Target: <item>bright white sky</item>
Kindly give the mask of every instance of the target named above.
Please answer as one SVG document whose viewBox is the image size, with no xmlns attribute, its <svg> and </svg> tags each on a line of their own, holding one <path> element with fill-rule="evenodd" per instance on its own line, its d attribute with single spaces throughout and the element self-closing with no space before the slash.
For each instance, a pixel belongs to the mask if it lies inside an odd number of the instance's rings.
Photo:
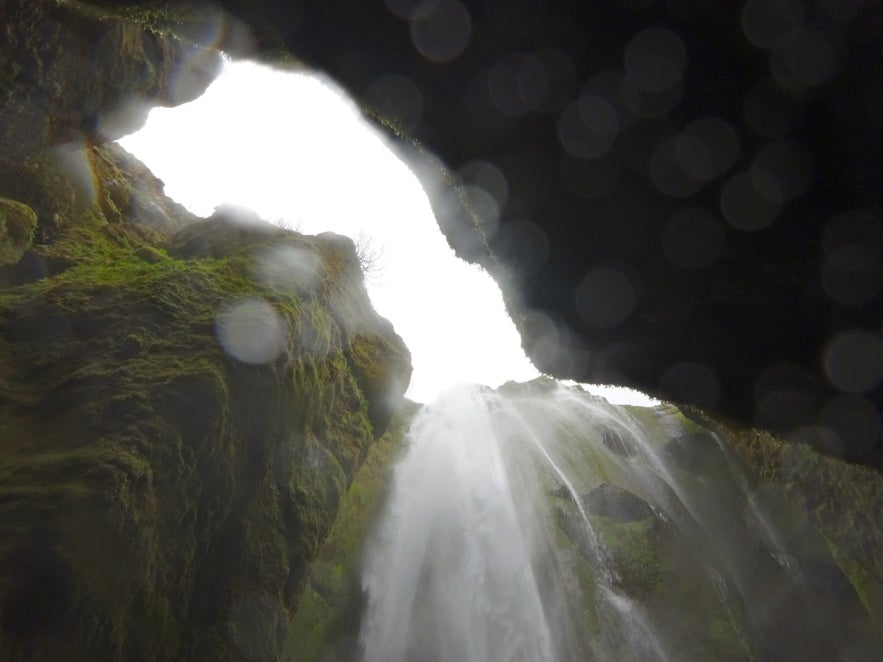
<svg viewBox="0 0 883 662">
<path fill-rule="evenodd" d="M 426 195 L 416 177 L 361 116 L 357 106 L 316 75 L 293 74 L 242 61 L 228 62 L 219 78 L 196 101 L 171 109 L 153 108 L 144 129 L 119 141 L 164 181 L 166 193 L 200 216 L 209 216 L 217 205 L 229 203 L 249 208 L 268 221 L 280 222 L 308 235 L 330 230 L 354 238 L 367 235 L 382 253 L 381 268 L 366 284 L 376 311 L 391 320 L 411 351 L 414 371 L 407 397 L 425 403 L 453 384 L 470 381 L 495 387 L 509 380 L 525 381 L 539 374 L 525 357 L 514 324 L 507 315 L 498 286 L 483 270 L 456 258 L 439 230 Z M 612 401 L 648 404 L 646 396 L 622 388 L 595 391 Z"/>
</svg>

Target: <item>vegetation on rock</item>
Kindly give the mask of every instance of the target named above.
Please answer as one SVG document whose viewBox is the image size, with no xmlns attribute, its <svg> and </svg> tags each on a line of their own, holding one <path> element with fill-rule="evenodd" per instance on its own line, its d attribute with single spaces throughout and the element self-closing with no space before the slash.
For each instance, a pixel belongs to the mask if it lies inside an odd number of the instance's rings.
<svg viewBox="0 0 883 662">
<path fill-rule="evenodd" d="M 266 659 L 279 653 L 310 561 L 327 533 L 346 488 L 406 388 L 411 373 L 407 351 L 388 323 L 372 311 L 350 240 L 335 236 L 307 237 L 259 222 L 244 225 L 223 215 L 190 225 L 167 242 L 157 227 L 106 223 L 108 202 L 64 206 L 62 196 L 42 198 L 69 221 L 53 224 L 49 242 L 35 242 L 32 253 L 51 267 L 11 282 L 0 294 L 0 449 L 0 658 L 11 659 L 77 658 L 82 659 Z M 244 319 L 246 335 L 230 340 L 223 332 L 231 310 L 254 300 L 271 312 L 279 337 L 261 336 L 264 320 Z M 279 279 L 278 252 L 311 268 Z M 271 353 L 257 357 L 234 345 L 241 342 L 273 345 Z M 125 186 L 99 170 L 100 191 Z M 50 190 L 73 191 L 50 178 Z"/>
</svg>

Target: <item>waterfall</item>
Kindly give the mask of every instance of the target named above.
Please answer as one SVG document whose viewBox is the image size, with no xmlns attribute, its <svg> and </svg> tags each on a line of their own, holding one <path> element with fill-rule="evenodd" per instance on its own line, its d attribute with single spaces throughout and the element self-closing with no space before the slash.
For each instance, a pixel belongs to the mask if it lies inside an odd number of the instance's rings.
<svg viewBox="0 0 883 662">
<path fill-rule="evenodd" d="M 543 380 L 496 390 L 473 386 L 455 388 L 421 411 L 414 420 L 381 517 L 366 546 L 362 583 L 367 600 L 359 637 L 364 662 L 607 660 L 753 659 L 793 655 L 802 649 L 781 642 L 781 628 L 804 633 L 812 647 L 814 627 L 836 607 L 809 589 L 783 546 L 780 524 L 766 515 L 719 441 L 668 406 L 645 409 L 614 406 L 577 388 Z"/>
</svg>

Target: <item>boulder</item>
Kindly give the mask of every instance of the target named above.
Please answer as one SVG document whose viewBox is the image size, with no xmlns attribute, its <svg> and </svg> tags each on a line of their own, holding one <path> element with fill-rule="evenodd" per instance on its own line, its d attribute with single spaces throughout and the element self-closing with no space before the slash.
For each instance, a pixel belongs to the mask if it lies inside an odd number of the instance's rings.
<svg viewBox="0 0 883 662">
<path fill-rule="evenodd" d="M 610 428 L 605 428 L 602 435 L 602 443 L 610 450 L 615 453 L 624 457 L 634 457 L 637 453 L 637 446 L 634 440 L 617 430 Z"/>
<path fill-rule="evenodd" d="M 607 483 L 603 483 L 582 497 L 583 504 L 590 513 L 601 516 L 620 522 L 636 522 L 655 517 L 655 511 L 646 501 L 629 491 L 618 486 Z"/>
</svg>

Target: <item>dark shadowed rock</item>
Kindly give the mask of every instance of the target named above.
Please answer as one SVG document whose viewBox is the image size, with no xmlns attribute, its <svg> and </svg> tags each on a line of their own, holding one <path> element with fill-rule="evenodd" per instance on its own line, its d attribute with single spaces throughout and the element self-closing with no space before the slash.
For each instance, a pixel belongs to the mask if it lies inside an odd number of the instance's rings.
<svg viewBox="0 0 883 662">
<path fill-rule="evenodd" d="M 883 4 L 813 2 L 786 20 L 765 21 L 762 2 L 610 2 L 605 0 L 474 4 L 456 3 L 462 31 L 425 34 L 409 13 L 412 3 L 320 2 L 218 0 L 212 3 L 57 2 L 50 0 L 10 0 L 3 5 L 9 54 L 0 64 L 0 163 L 15 168 L 55 147 L 89 147 L 135 129 L 151 105 L 176 105 L 198 96 L 218 71 L 219 51 L 289 64 L 293 56 L 333 77 L 370 110 L 407 155 L 431 151 L 449 168 L 439 179 L 459 187 L 426 185 L 444 233 L 461 257 L 482 263 L 500 282 L 528 354 L 542 372 L 559 377 L 632 386 L 666 400 L 700 405 L 737 421 L 800 437 L 831 453 L 862 461 L 882 462 L 883 376 L 878 360 L 856 367 L 851 357 L 879 351 L 879 311 L 883 305 L 883 223 L 880 219 L 883 137 L 878 119 L 883 102 Z M 499 200 L 499 228 L 489 234 L 473 216 L 476 186 Z M 38 215 L 38 238 L 63 221 L 4 189 L 23 173 L 3 174 L 0 195 L 30 205 Z M 143 220 L 164 225 L 163 214 L 138 204 Z"/>
<path fill-rule="evenodd" d="M 630 522 L 641 521 L 655 516 L 655 512 L 649 504 L 641 498 L 625 489 L 608 483 L 603 483 L 581 498 L 588 512 L 622 522 Z"/>
<path fill-rule="evenodd" d="M 634 457 L 637 453 L 637 446 L 634 440 L 619 431 L 607 427 L 602 434 L 602 444 L 613 452 L 624 457 Z"/>
<path fill-rule="evenodd" d="M 692 472 L 701 472 L 706 471 L 726 460 L 714 437 L 708 432 L 702 431 L 684 434 L 669 441 L 663 448 L 665 455 L 683 469 Z"/>
<path fill-rule="evenodd" d="M 307 237 L 264 224 L 249 232 L 218 219 L 189 225 L 169 256 L 163 235 L 135 223 L 97 224 L 60 227 L 57 241 L 40 247 L 46 258 L 66 260 L 66 268 L 25 285 L 0 288 L 0 504 L 0 659 L 237 659 L 274 659 L 280 651 L 311 560 L 329 530 L 347 486 L 402 398 L 410 377 L 409 353 L 390 325 L 372 310 L 351 242 L 334 236 Z M 266 257 L 283 248 L 313 257 L 315 277 L 292 284 L 266 274 Z"/>
<path fill-rule="evenodd" d="M 482 262 L 501 282 L 529 356 L 545 374 L 588 382 L 627 384 L 669 401 L 693 403 L 739 421 L 786 433 L 817 424 L 855 373 L 837 351 L 825 366 L 826 349 L 854 329 L 878 335 L 883 293 L 881 197 L 883 138 L 879 118 L 883 104 L 883 4 L 871 2 L 612 2 L 608 0 L 463 3 L 470 26 L 458 48 L 440 57 L 417 38 L 407 9 L 420 3 L 366 3 L 355 0 L 308 2 L 222 0 L 222 5 L 254 27 L 259 47 L 271 51 L 281 38 L 293 53 L 337 79 L 347 90 L 436 153 L 460 183 L 498 193 L 501 180 L 508 192 L 487 252 L 469 214 L 444 187 L 428 187 L 443 230 L 461 257 Z M 832 415 L 818 444 L 830 452 L 870 460 L 883 437 L 883 377 L 877 367 L 857 388 L 864 402 L 853 405 L 869 422 L 857 430 L 853 415 Z M 784 368 L 806 377 L 784 383 L 776 377 Z"/>
</svg>

